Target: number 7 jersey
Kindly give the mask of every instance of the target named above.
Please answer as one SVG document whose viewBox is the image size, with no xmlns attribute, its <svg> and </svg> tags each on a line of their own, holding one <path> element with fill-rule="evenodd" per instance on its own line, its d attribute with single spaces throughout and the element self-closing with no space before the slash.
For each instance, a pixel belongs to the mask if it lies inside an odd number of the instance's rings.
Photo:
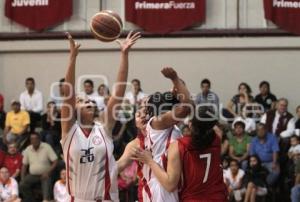
<svg viewBox="0 0 300 202">
<path fill-rule="evenodd" d="M 223 171 L 221 165 L 220 151 L 221 147 L 221 143 L 220 139 L 216 136 L 212 144 L 208 148 L 200 150 L 194 149 L 191 144 L 191 136 L 185 136 L 185 137 L 178 139 L 178 146 L 181 160 L 182 164 L 182 183 L 180 187 L 181 189 L 179 195 L 180 201 L 185 202 L 227 202 L 227 192 L 226 187 L 223 181 Z"/>
</svg>

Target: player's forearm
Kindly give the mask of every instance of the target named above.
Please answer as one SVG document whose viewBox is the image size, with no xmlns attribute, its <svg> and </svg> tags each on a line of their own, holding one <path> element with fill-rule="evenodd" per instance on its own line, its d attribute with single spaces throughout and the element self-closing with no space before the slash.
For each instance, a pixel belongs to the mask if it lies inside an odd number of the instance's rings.
<svg viewBox="0 0 300 202">
<path fill-rule="evenodd" d="M 178 77 L 176 79 L 172 80 L 173 84 L 175 89 L 177 89 L 178 98 L 181 103 L 189 103 L 191 102 L 190 98 L 190 94 L 188 90 L 182 80 Z"/>
<path fill-rule="evenodd" d="M 121 102 L 125 92 L 126 88 L 125 82 L 127 82 L 128 73 L 129 61 L 128 56 L 128 52 L 121 52 L 121 58 L 120 67 L 118 71 L 117 78 L 116 82 L 117 84 L 115 91 L 115 96 L 120 99 L 120 103 Z"/>
<path fill-rule="evenodd" d="M 174 183 L 170 178 L 167 172 L 162 168 L 153 160 L 148 164 L 151 169 L 153 173 L 156 177 L 160 183 L 168 192 L 172 192 L 176 189 L 177 185 L 177 183 Z"/>
</svg>

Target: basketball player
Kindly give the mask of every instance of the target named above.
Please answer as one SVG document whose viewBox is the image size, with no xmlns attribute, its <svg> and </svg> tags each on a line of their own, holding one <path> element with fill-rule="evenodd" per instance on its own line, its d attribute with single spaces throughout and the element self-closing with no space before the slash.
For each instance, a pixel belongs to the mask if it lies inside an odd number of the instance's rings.
<svg viewBox="0 0 300 202">
<path fill-rule="evenodd" d="M 136 126 L 146 135 L 143 137 L 139 136 L 126 147 L 124 154 L 124 156 L 128 155 L 130 149 L 127 147 L 135 148 L 139 147 L 148 149 L 153 156 L 155 162 L 163 168 L 166 168 L 167 164 L 167 158 L 166 154 L 170 143 L 182 136 L 181 135 L 180 130 L 175 125 L 182 119 L 188 115 L 189 111 L 190 95 L 184 84 L 175 71 L 171 68 L 165 68 L 161 71 L 163 75 L 171 80 L 179 96 L 179 101 L 170 93 L 155 93 L 151 95 L 143 101 L 140 108 L 136 114 Z M 171 194 L 163 187 L 152 173 L 149 166 L 145 165 L 140 167 L 142 176 L 140 174 L 139 193 L 139 201 L 147 202 L 150 201 L 156 202 L 163 201 L 174 202 L 178 201 L 178 193 L 175 189 Z M 122 158 L 118 162 L 122 162 Z"/>
<path fill-rule="evenodd" d="M 95 124 L 94 120 L 96 109 L 95 102 L 86 98 L 75 98 L 75 65 L 80 45 L 73 40 L 70 34 L 67 34 L 70 45 L 70 52 L 69 65 L 66 74 L 64 86 L 65 98 L 61 111 L 62 121 L 62 144 L 65 162 L 66 162 L 67 182 L 66 186 L 72 202 L 90 202 L 119 201 L 117 185 L 117 166 L 113 154 L 113 145 L 111 136 L 112 128 L 115 122 L 114 117 L 115 107 L 122 102 L 126 87 L 125 85 L 118 85 L 114 93 L 109 100 L 106 111 L 100 115 L 105 117 L 100 120 L 106 120 Z M 121 51 L 121 63 L 117 77 L 117 83 L 123 83 L 127 81 L 128 69 L 128 57 L 129 51 L 132 46 L 140 37 L 140 33 L 133 34 L 130 32 L 124 41 L 118 41 Z"/>
<path fill-rule="evenodd" d="M 216 125 L 216 121 L 207 115 L 207 111 L 202 109 L 195 112 L 199 115 L 193 118 L 191 122 L 191 136 L 185 136 L 179 139 L 170 145 L 168 152 L 168 162 L 167 169 L 163 169 L 153 158 L 152 160 L 151 152 L 145 150 L 143 151 L 136 151 L 136 158 L 143 163 L 148 165 L 155 176 L 161 184 L 167 191 L 172 192 L 177 189 L 180 181 L 180 177 L 182 176 L 182 180 L 179 195 L 179 201 L 184 202 L 227 202 L 227 193 L 225 185 L 223 181 L 223 174 L 220 157 L 221 139 L 215 134 L 220 131 Z"/>
</svg>

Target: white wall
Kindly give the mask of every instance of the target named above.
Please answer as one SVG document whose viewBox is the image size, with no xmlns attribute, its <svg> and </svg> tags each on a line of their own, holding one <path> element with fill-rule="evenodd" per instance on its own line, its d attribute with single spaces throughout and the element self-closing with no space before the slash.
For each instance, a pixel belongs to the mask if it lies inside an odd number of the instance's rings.
<svg viewBox="0 0 300 202">
<path fill-rule="evenodd" d="M 131 53 L 130 58 L 130 69 L 129 80 L 136 77 L 142 80 L 143 89 L 148 93 L 159 90 L 166 90 L 170 88 L 170 83 L 163 78 L 159 71 L 164 66 L 173 66 L 184 79 L 192 93 L 198 93 L 200 80 L 206 77 L 212 80 L 212 88 L 221 96 L 221 101 L 226 103 L 236 93 L 238 84 L 243 81 L 248 82 L 257 94 L 258 83 L 262 80 L 270 81 L 273 92 L 280 97 L 287 97 L 290 101 L 290 111 L 294 112 L 295 107 L 300 103 L 299 83 L 300 67 L 300 39 L 296 37 L 283 38 L 269 37 L 267 38 L 175 38 L 141 39 Z M 64 75 L 68 59 L 68 42 L 64 40 L 47 40 L 43 41 L 12 41 L 0 42 L 0 92 L 6 96 L 6 109 L 8 109 L 10 100 L 17 98 L 24 89 L 24 78 L 31 76 L 36 79 L 37 86 L 44 94 L 47 102 L 51 83 L 60 79 Z M 114 81 L 119 61 L 119 55 L 116 43 L 100 43 L 95 40 L 81 40 L 82 47 L 77 66 L 77 77 L 84 74 L 101 74 L 107 76 L 111 87 Z"/>
</svg>

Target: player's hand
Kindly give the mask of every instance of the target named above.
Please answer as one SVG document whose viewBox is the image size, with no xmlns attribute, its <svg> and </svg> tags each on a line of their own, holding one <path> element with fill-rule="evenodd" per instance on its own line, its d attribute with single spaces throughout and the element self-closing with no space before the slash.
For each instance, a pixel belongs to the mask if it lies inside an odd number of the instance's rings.
<svg viewBox="0 0 300 202">
<path fill-rule="evenodd" d="M 70 55 L 74 57 L 76 57 L 78 55 L 79 49 L 81 45 L 81 44 L 78 43 L 74 41 L 74 40 L 69 32 L 66 32 L 66 35 L 68 38 L 70 46 Z"/>
<path fill-rule="evenodd" d="M 122 41 L 120 40 L 116 40 L 116 41 L 120 46 L 121 52 L 125 53 L 129 53 L 128 52 L 130 49 L 136 42 L 141 36 L 141 33 L 139 32 L 137 32 L 133 34 L 132 30 L 131 32 L 130 30 L 129 34 L 128 34 L 126 39 Z"/>
<path fill-rule="evenodd" d="M 161 72 L 165 77 L 171 80 L 179 79 L 178 78 L 178 76 L 176 71 L 171 67 L 166 67 L 162 69 Z"/>
<path fill-rule="evenodd" d="M 153 161 L 152 157 L 152 153 L 150 151 L 146 150 L 137 149 L 135 152 L 135 160 L 136 160 L 142 163 L 146 164 L 150 164 L 151 161 Z"/>
</svg>

